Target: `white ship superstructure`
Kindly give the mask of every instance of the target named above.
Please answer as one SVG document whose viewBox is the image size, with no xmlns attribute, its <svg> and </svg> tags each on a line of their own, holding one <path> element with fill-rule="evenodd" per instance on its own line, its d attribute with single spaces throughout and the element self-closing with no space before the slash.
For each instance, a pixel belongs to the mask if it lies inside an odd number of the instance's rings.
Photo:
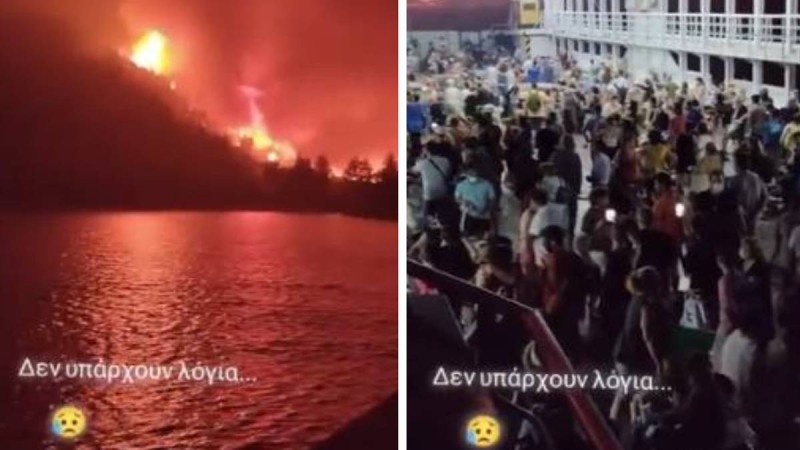
<svg viewBox="0 0 800 450">
<path fill-rule="evenodd" d="M 799 86 L 798 75 L 800 60 L 800 17 L 797 0 L 541 0 L 544 20 L 541 27 L 519 31 L 531 37 L 533 54 L 551 54 L 555 52 L 569 52 L 582 64 L 591 64 L 592 60 L 615 59 L 623 63 L 633 76 L 643 76 L 652 72 L 669 74 L 674 80 L 689 80 L 701 77 L 707 81 L 733 83 L 751 92 L 766 88 L 776 100 L 784 99 Z"/>
</svg>

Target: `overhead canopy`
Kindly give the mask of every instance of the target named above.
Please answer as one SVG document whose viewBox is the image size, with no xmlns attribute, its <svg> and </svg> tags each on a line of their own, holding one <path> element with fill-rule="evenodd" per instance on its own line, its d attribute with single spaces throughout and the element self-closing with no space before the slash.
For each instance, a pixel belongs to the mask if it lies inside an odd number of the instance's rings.
<svg viewBox="0 0 800 450">
<path fill-rule="evenodd" d="M 409 31 L 436 31 L 440 30 L 477 31 L 508 27 L 511 8 L 511 0 L 408 0 L 407 7 L 408 27 Z"/>
</svg>

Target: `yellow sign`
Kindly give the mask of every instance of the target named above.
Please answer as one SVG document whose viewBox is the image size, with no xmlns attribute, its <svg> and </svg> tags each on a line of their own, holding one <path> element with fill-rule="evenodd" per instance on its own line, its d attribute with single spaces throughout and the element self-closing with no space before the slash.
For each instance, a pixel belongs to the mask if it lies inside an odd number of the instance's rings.
<svg viewBox="0 0 800 450">
<path fill-rule="evenodd" d="M 541 26 L 542 17 L 540 5 L 540 0 L 519 0 L 520 9 L 519 20 L 519 25 L 524 27 L 535 26 Z"/>
</svg>

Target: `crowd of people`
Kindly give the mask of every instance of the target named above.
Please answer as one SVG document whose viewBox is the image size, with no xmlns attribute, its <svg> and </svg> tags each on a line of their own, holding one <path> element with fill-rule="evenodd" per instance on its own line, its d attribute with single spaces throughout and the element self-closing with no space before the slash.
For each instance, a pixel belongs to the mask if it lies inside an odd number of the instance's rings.
<svg viewBox="0 0 800 450">
<path fill-rule="evenodd" d="M 621 61 L 595 61 L 581 68 L 570 56 L 527 58 L 500 48 L 493 50 L 431 48 L 410 67 L 407 96 L 409 257 L 494 292 L 539 309 L 576 369 L 609 368 L 620 374 L 651 374 L 672 391 L 624 393 L 598 400 L 628 449 L 692 449 L 799 448 L 800 398 L 794 385 L 800 377 L 800 111 L 796 92 L 779 103 L 765 90 L 749 93 L 740 86 L 695 79 L 677 83 L 664 74 L 630 75 Z M 510 314 L 495 314 L 486 320 L 480 307 L 451 298 L 465 329 L 476 328 L 470 339 L 485 365 L 515 367 L 526 342 L 516 333 L 503 332 L 518 325 Z M 421 282 L 412 289 L 426 291 Z"/>
</svg>

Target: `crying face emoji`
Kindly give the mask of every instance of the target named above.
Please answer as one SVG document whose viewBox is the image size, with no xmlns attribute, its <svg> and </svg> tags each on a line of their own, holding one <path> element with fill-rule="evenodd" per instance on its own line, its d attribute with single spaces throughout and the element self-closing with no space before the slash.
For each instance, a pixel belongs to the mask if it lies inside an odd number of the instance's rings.
<svg viewBox="0 0 800 450">
<path fill-rule="evenodd" d="M 54 413 L 51 420 L 51 430 L 54 435 L 59 438 L 69 440 L 77 438 L 85 431 L 86 425 L 86 415 L 78 408 L 71 405 L 59 407 Z"/>
<path fill-rule="evenodd" d="M 493 417 L 485 415 L 479 415 L 471 419 L 468 423 L 466 429 L 466 439 L 468 444 L 478 448 L 486 448 L 495 445 L 500 439 L 501 430 L 498 421 Z"/>
</svg>

